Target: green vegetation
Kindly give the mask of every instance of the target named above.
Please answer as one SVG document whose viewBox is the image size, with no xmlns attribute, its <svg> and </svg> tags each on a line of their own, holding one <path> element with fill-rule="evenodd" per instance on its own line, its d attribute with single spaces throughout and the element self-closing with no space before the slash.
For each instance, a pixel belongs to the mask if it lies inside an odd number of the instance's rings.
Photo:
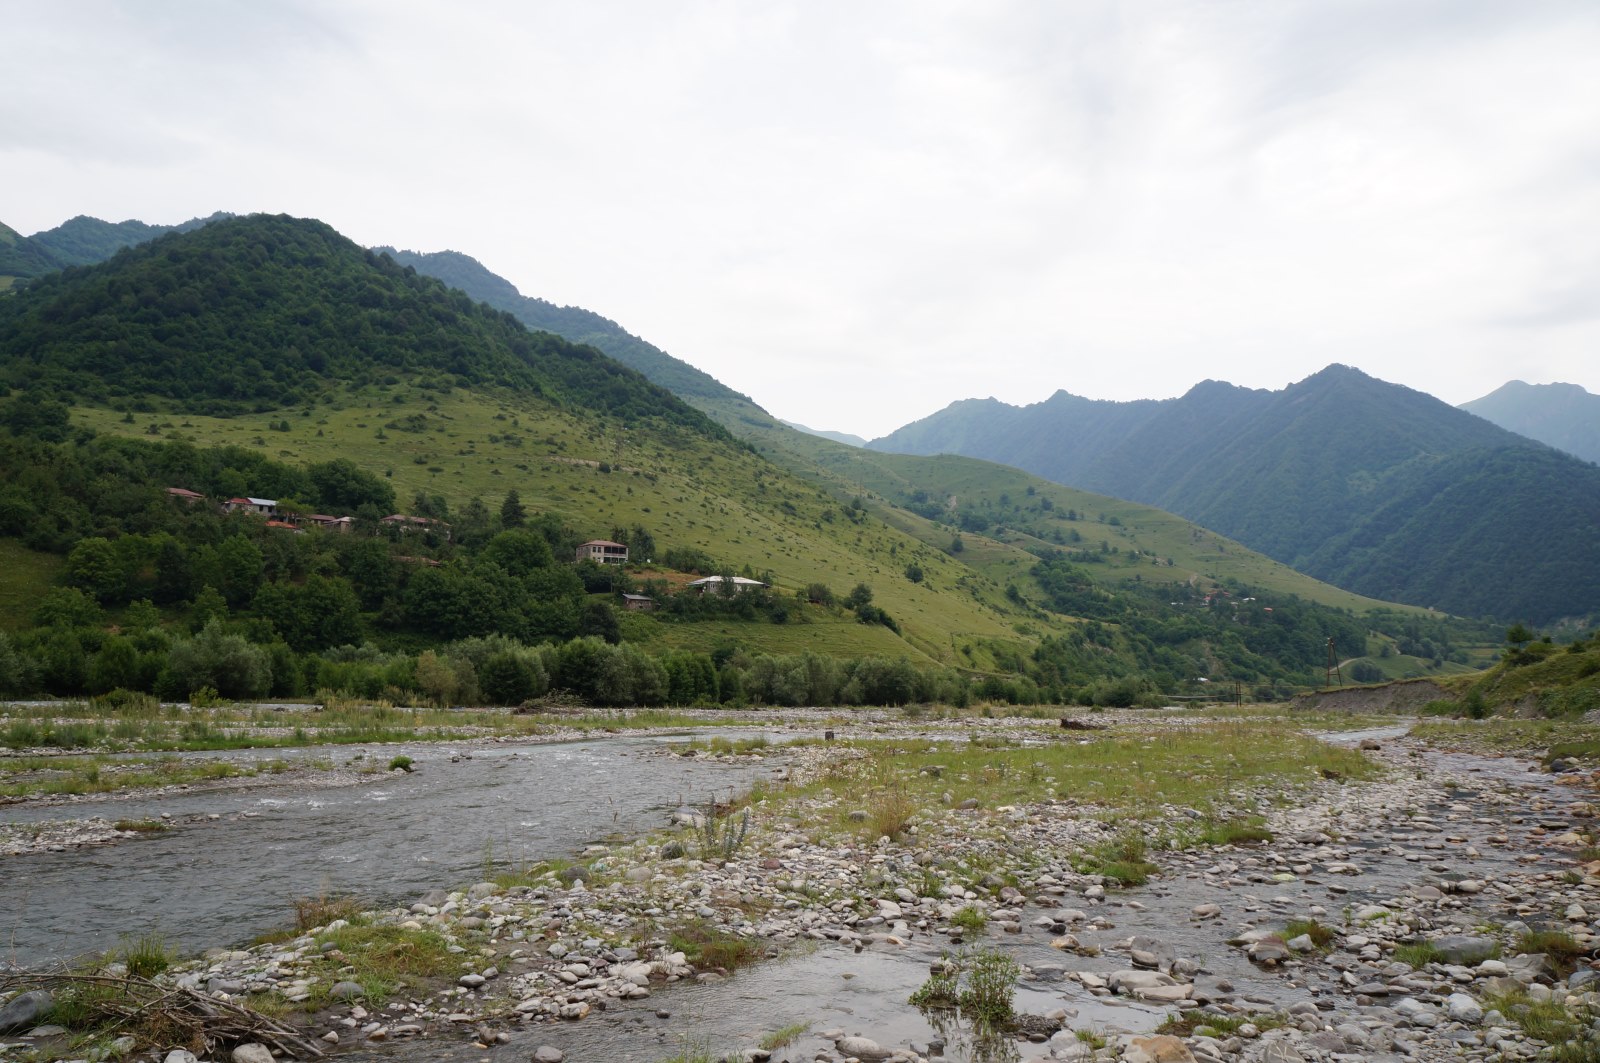
<svg viewBox="0 0 1600 1063">
<path fill-rule="evenodd" d="M 363 986 L 367 1006 L 380 1006 L 403 984 L 411 984 L 415 979 L 446 976 L 459 969 L 456 954 L 450 951 L 451 941 L 434 930 L 410 930 L 398 925 L 359 925 L 353 924 L 319 934 L 316 939 L 320 946 L 332 946 L 332 950 L 323 953 L 320 963 L 331 973 L 349 968 L 342 976 Z M 321 1002 L 314 996 L 306 1005 L 313 1010 Z M 317 986 L 324 988 L 330 983 L 325 980 Z"/>
<path fill-rule="evenodd" d="M 1325 949 L 1337 938 L 1337 930 L 1313 919 L 1309 920 L 1290 920 L 1280 936 L 1287 941 L 1303 935 L 1308 937 L 1318 949 Z"/>
<path fill-rule="evenodd" d="M 1200 384 L 1180 399 L 1131 403 L 1096 402 L 1062 393 L 1022 410 L 995 402 L 960 402 L 873 445 L 898 452 L 979 454 L 1054 480 L 1161 506 L 1323 579 L 1376 597 L 1428 604 L 1462 615 L 1546 620 L 1589 614 L 1600 597 L 1600 544 L 1585 532 L 1600 495 L 1600 469 L 1537 445 L 1418 392 L 1379 382 L 1349 367 L 1332 366 L 1279 392 L 1254 391 L 1213 381 Z"/>
<path fill-rule="evenodd" d="M 1586 949 L 1568 932 L 1556 930 L 1531 930 L 1520 935 L 1514 946 L 1516 954 L 1544 954 L 1560 977 L 1564 978 L 1572 973 L 1577 963 L 1586 953 Z"/>
<path fill-rule="evenodd" d="M 777 426 L 753 405 L 601 319 L 525 300 L 469 260 L 444 257 L 502 309 L 490 309 L 312 222 L 254 216 L 164 236 L 103 263 L 38 279 L 0 304 L 0 376 L 17 388 L 0 406 L 0 530 L 58 571 L 36 564 L 17 600 L 36 606 L 0 647 L 0 693 L 95 694 L 120 687 L 180 698 L 210 689 L 223 699 L 307 697 L 323 691 L 391 703 L 532 705 L 554 693 L 597 705 L 1081 703 L 1148 706 L 1214 675 L 1272 699 L 1314 679 L 1330 633 L 1342 644 L 1400 643 L 1420 613 L 1370 611 L 1373 603 L 1312 583 L 1165 514 L 1048 485 L 988 464 L 881 456 L 835 462 L 842 447 Z M 277 498 L 281 515 L 350 515 L 354 531 L 301 533 L 215 512 L 215 501 L 242 495 Z M 747 435 L 749 444 L 596 350 L 523 328 L 505 310 L 552 329 L 633 351 L 650 371 Z M 570 563 L 577 543 L 607 534 L 633 551 L 628 567 Z M 771 587 L 733 595 L 683 593 L 689 575 L 741 575 Z M 80 236 L 85 262 L 126 237 L 88 226 Z M 436 522 L 405 532 L 376 523 L 395 509 Z M 227 372 L 193 373 L 194 360 L 228 349 Z M 624 592 L 650 596 L 654 612 L 621 612 Z M 168 486 L 198 491 L 211 501 L 190 505 L 166 497 Z M 1434 630 L 1435 668 L 1458 651 Z M 1019 480 L 1014 500 L 982 483 Z M 953 512 L 929 503 L 961 494 Z"/>
<path fill-rule="evenodd" d="M 1087 851 L 1078 862 L 1079 870 L 1084 873 L 1098 874 L 1124 887 L 1142 886 L 1160 869 L 1147 859 L 1148 849 L 1145 837 L 1136 828 L 1125 831 L 1110 841 Z"/>
<path fill-rule="evenodd" d="M 976 948 L 945 956 L 939 968 L 909 999 L 912 1005 L 925 1010 L 954 1008 L 981 1033 L 1002 1030 L 1014 1016 L 1014 989 L 1021 970 L 1018 964 L 1004 953 L 992 948 Z"/>
<path fill-rule="evenodd" d="M 1442 955 L 1437 947 L 1432 942 L 1424 941 L 1416 943 L 1401 945 L 1396 948 L 1393 955 L 1396 961 L 1408 964 L 1415 969 L 1421 969 L 1432 963 L 1442 962 Z"/>
<path fill-rule="evenodd" d="M 167 970 L 175 960 L 174 954 L 159 935 L 147 934 L 136 938 L 126 939 L 116 957 L 124 964 L 130 977 L 149 979 Z"/>
<path fill-rule="evenodd" d="M 1590 1025 L 1594 1017 L 1589 1009 L 1569 1009 L 1563 1001 L 1555 997 L 1536 1001 L 1522 991 L 1512 993 L 1486 996 L 1482 1002 L 1484 1007 L 1499 1011 L 1517 1025 L 1524 1034 L 1555 1047 L 1549 1057 L 1559 1063 L 1589 1063 L 1600 1058 L 1600 1049 Z"/>
<path fill-rule="evenodd" d="M 988 922 L 988 918 L 983 911 L 972 905 L 965 905 L 952 916 L 950 922 L 952 927 L 957 927 L 967 932 L 975 934 L 982 932 Z"/>
<path fill-rule="evenodd" d="M 1380 769 L 1360 752 L 1318 741 L 1281 722 L 1201 723 L 1179 728 L 1119 731 L 1083 744 L 1074 741 L 1034 745 L 988 744 L 918 740 L 872 740 L 852 744 L 859 755 L 842 760 L 818 780 L 791 789 L 794 797 L 828 794 L 838 817 L 826 827 L 848 836 L 861 829 L 848 813 L 865 807 L 873 795 L 891 791 L 904 795 L 917 809 L 939 806 L 947 793 L 955 806 L 974 798 L 982 809 L 1053 799 L 1070 800 L 1092 810 L 1129 816 L 1171 805 L 1189 806 L 1222 822 L 1235 817 L 1213 814 L 1235 794 L 1268 781 L 1288 799 L 1294 785 L 1333 775 L 1352 780 L 1373 777 Z M 1108 861 L 1124 857 L 1141 860 L 1139 843 L 1130 836 L 1124 849 L 1121 839 L 1103 854 Z"/>
<path fill-rule="evenodd" d="M 1237 1015 L 1229 1015 L 1197 1010 L 1186 1010 L 1177 1015 L 1170 1016 L 1156 1029 L 1157 1033 L 1183 1037 L 1194 1036 L 1227 1037 L 1236 1035 L 1243 1026 L 1252 1025 L 1262 1032 L 1282 1027 L 1288 1023 L 1288 1017 L 1280 1013 L 1264 1013 Z"/>
<path fill-rule="evenodd" d="M 683 952 L 688 962 L 698 968 L 713 968 L 732 970 L 752 963 L 761 955 L 762 947 L 757 941 L 729 933 L 709 923 L 697 920 L 674 928 L 668 935 L 669 949 Z"/>
<path fill-rule="evenodd" d="M 795 1023 L 780 1028 L 762 1037 L 758 1042 L 758 1047 L 769 1052 L 785 1047 L 792 1044 L 809 1031 L 810 1027 L 808 1023 Z"/>
</svg>

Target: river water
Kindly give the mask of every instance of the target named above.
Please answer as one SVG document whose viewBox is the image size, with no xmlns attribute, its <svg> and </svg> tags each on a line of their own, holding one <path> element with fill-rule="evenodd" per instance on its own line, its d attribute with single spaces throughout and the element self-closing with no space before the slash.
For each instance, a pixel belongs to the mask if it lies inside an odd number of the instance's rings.
<svg viewBox="0 0 1600 1063">
<path fill-rule="evenodd" d="M 137 820 L 169 815 L 180 824 L 168 831 L 107 845 L 5 858 L 0 864 L 0 959 L 31 967 L 116 947 L 125 936 L 157 933 L 182 952 L 241 942 L 260 931 L 292 924 L 294 899 L 325 894 L 350 894 L 376 905 L 410 899 L 432 888 L 463 886 L 483 877 L 485 865 L 571 855 L 609 836 L 637 834 L 664 824 L 671 811 L 686 802 L 704 803 L 710 791 L 741 790 L 773 768 L 756 763 L 728 764 L 652 752 L 683 738 L 616 737 L 603 740 L 552 744 L 406 745 L 313 747 L 229 754 L 222 759 L 327 759 L 342 765 L 354 758 L 383 765 L 401 752 L 414 758 L 414 773 L 386 773 L 371 782 L 332 787 L 306 783 L 228 791 L 196 791 L 49 806 L 33 802 L 0 806 L 0 822 L 24 822 L 92 815 Z"/>
<path fill-rule="evenodd" d="M 663 739 L 616 738 L 554 745 L 487 745 L 458 760 L 459 746 L 376 747 L 365 754 L 383 763 L 400 751 L 416 758 L 419 771 L 357 786 L 184 794 L 119 801 L 100 814 L 124 818 L 218 814 L 218 822 L 189 824 L 145 839 L 71 852 L 12 858 L 0 868 L 0 904 L 9 955 L 29 964 L 115 946 L 120 935 L 153 931 L 189 950 L 234 941 L 289 922 L 293 898 L 344 891 L 377 902 L 408 900 L 426 890 L 481 878 L 487 849 L 496 860 L 529 860 L 572 853 L 611 835 L 636 833 L 660 825 L 672 809 L 714 790 L 743 789 L 771 765 L 729 765 L 655 754 Z M 833 1026 L 895 1044 L 926 1042 L 941 1034 L 905 1002 L 948 941 L 920 933 L 905 948 L 854 951 L 828 943 L 740 972 L 723 985 L 678 985 L 581 1022 L 515 1030 L 512 1043 L 488 1050 L 451 1038 L 366 1046 L 354 1054 L 399 1063 L 526 1059 L 537 1044 L 555 1044 L 572 1059 L 648 1063 L 700 1045 L 734 1051 L 789 1023 L 807 1024 L 811 1031 L 782 1055 L 803 1059 L 824 1046 L 817 1031 Z M 1303 998 L 1303 990 L 1254 966 L 1224 940 L 1238 924 L 1200 923 L 1189 917 L 1193 905 L 1216 898 L 1203 884 L 1177 873 L 1141 889 L 1114 893 L 1099 911 L 1115 925 L 1103 930 L 1076 930 L 1081 942 L 1106 950 L 1097 958 L 1057 951 L 1026 916 L 1021 935 L 987 933 L 983 939 L 1045 974 L 1020 986 L 1018 1009 L 1041 1014 L 1065 1007 L 1074 1026 L 1112 1033 L 1149 1031 L 1174 1009 L 1090 994 L 1061 971 L 1107 971 L 1127 967 L 1112 946 L 1134 933 L 1156 935 L 1173 953 L 1202 961 L 1209 977 L 1232 981 L 1243 998 L 1273 1009 Z M 1419 880 L 1420 865 L 1388 851 L 1389 842 L 1350 840 L 1366 873 L 1355 879 L 1310 878 L 1249 886 L 1239 899 L 1251 921 L 1278 922 L 1320 904 L 1335 915 L 1345 906 L 1392 897 Z M 1514 787 L 1554 794 L 1548 777 L 1528 774 L 1526 761 L 1428 753 L 1417 757 L 1417 770 L 1462 781 L 1422 815 L 1444 820 L 1455 802 L 1474 804 L 1475 791 Z M 1485 845 L 1472 874 L 1487 878 L 1514 861 L 1514 852 Z M 0 820 L 60 817 L 62 808 L 0 807 Z M 1341 742 L 1395 738 L 1404 725 L 1328 737 Z M 1457 817 L 1451 829 L 1479 837 L 1500 825 Z M 302 750 L 299 755 L 347 761 L 351 747 Z M 946 1058 L 971 1058 L 952 1043 Z"/>
</svg>

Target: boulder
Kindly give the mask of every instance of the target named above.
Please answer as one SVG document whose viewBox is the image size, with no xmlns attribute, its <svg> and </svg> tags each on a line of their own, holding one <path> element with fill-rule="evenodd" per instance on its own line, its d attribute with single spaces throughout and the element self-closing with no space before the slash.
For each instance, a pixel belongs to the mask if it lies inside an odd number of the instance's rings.
<svg viewBox="0 0 1600 1063">
<path fill-rule="evenodd" d="M 47 990 L 34 990 L 17 995 L 0 1008 L 0 1033 L 30 1028 L 38 1024 L 39 1020 L 50 1011 L 53 1005 L 53 998 Z"/>
<path fill-rule="evenodd" d="M 1465 934 L 1452 934 L 1435 938 L 1430 942 L 1438 952 L 1441 962 L 1448 964 L 1475 965 L 1492 958 L 1497 948 L 1496 940 L 1485 936 Z"/>
<path fill-rule="evenodd" d="M 230 1057 L 232 1063 L 274 1063 L 270 1049 L 265 1045 L 254 1042 L 240 1044 L 232 1050 Z"/>
<path fill-rule="evenodd" d="M 892 1052 L 871 1039 L 859 1036 L 846 1036 L 838 1039 L 835 1043 L 836 1050 L 845 1057 L 855 1057 L 862 1060 L 874 1061 L 888 1058 Z"/>
</svg>

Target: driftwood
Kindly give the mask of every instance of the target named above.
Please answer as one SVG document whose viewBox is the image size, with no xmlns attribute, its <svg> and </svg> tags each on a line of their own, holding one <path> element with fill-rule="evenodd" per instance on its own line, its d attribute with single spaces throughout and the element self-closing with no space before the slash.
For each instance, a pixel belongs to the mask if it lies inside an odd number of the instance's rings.
<svg viewBox="0 0 1600 1063">
<path fill-rule="evenodd" d="M 86 1005 L 85 1022 L 107 1037 L 128 1034 L 162 1048 L 181 1047 L 205 1056 L 225 1047 L 257 1042 L 291 1057 L 314 1058 L 324 1055 L 322 1045 L 305 1037 L 300 1030 L 244 1006 L 187 988 L 160 985 L 146 978 L 60 973 L 30 973 L 0 977 L 0 996 L 12 991 L 47 990 L 60 1002 L 63 996 L 75 996 Z"/>
</svg>

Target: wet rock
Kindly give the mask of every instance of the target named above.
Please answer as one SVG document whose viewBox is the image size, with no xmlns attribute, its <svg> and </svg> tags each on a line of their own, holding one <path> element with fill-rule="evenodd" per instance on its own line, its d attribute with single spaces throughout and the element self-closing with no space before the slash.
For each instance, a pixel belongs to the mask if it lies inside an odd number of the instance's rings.
<svg viewBox="0 0 1600 1063">
<path fill-rule="evenodd" d="M 166 1054 L 162 1063 L 199 1063 L 197 1057 L 191 1052 L 181 1049 L 174 1049 Z"/>
<path fill-rule="evenodd" d="M 47 990 L 36 990 L 19 994 L 0 1008 L 0 1033 L 16 1031 L 34 1026 L 53 1007 L 53 998 Z"/>
<path fill-rule="evenodd" d="M 532 1063 L 563 1063 L 565 1056 L 563 1050 L 547 1045 L 543 1045 L 536 1049 L 532 1056 Z"/>
<path fill-rule="evenodd" d="M 887 1059 L 893 1052 L 872 1039 L 860 1036 L 846 1036 L 836 1039 L 835 1044 L 836 1049 L 841 1055 L 871 1061 Z"/>
<path fill-rule="evenodd" d="M 231 1063 L 274 1063 L 270 1049 L 265 1045 L 259 1043 L 251 1042 L 236 1046 L 230 1054 Z"/>
</svg>

